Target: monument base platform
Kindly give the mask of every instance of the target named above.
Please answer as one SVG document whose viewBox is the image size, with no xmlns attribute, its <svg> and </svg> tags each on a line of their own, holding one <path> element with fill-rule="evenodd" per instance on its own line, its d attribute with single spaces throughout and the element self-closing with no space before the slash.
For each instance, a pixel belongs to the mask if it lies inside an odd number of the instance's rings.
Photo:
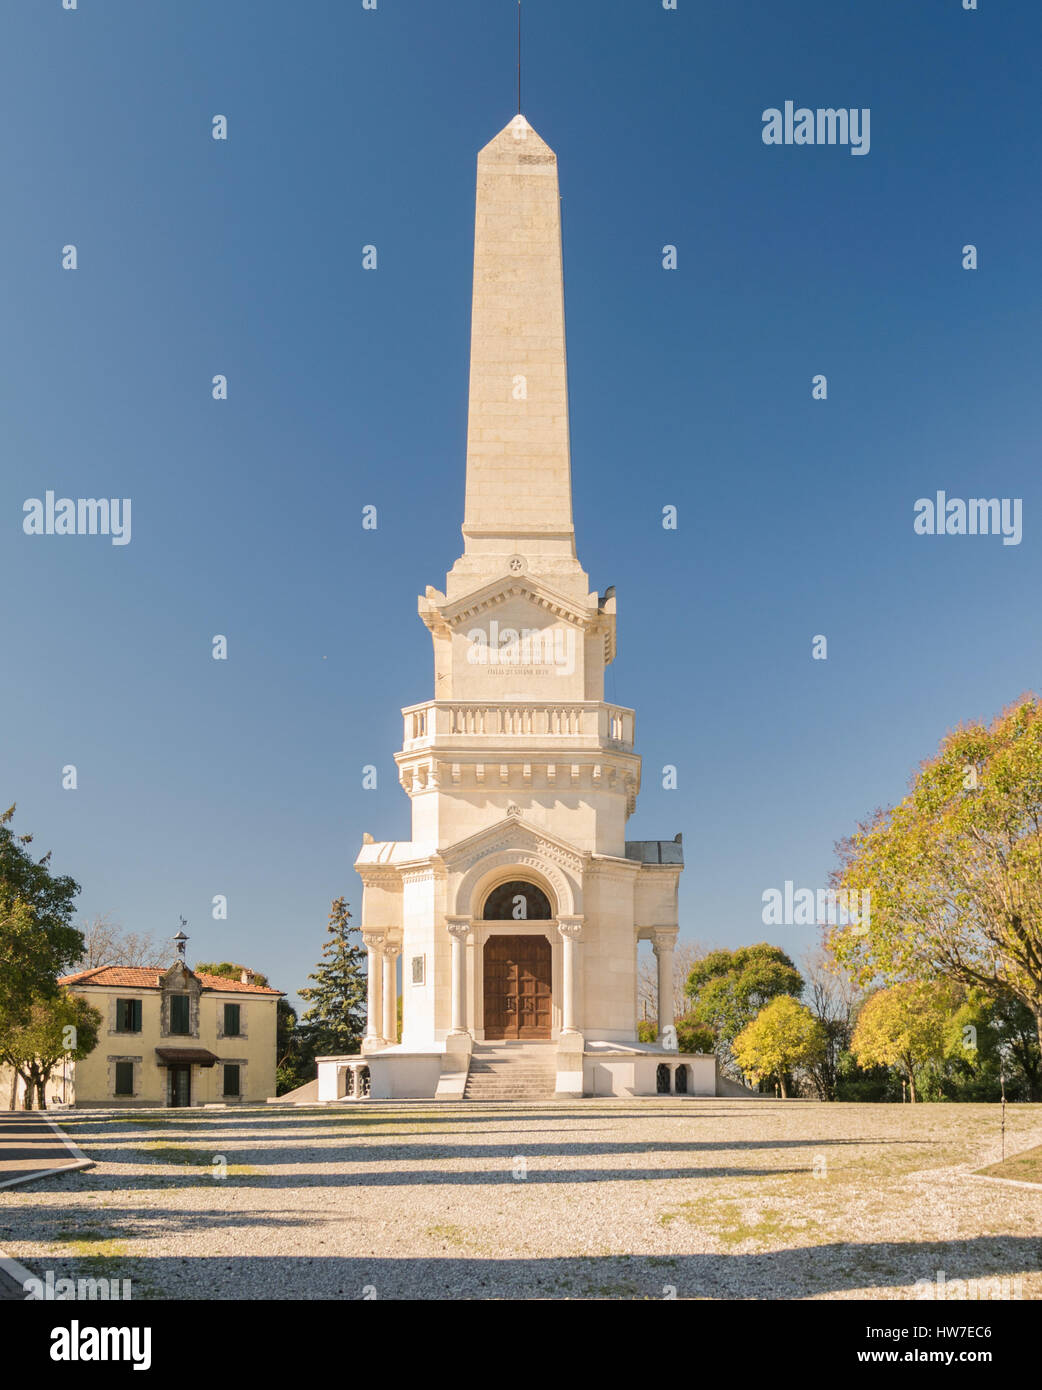
<svg viewBox="0 0 1042 1390">
<path fill-rule="evenodd" d="M 555 1100 L 606 1097 L 639 1098 L 665 1095 L 703 1097 L 758 1098 L 758 1094 L 720 1074 L 716 1055 L 669 1052 L 648 1044 L 620 1042 L 586 1042 L 575 1034 L 544 1045 L 556 1054 Z M 454 1041 L 420 1048 L 398 1045 L 360 1055 L 318 1057 L 318 1102 L 325 1103 L 348 1100 L 381 1099 L 463 1101 L 471 1056 Z"/>
</svg>

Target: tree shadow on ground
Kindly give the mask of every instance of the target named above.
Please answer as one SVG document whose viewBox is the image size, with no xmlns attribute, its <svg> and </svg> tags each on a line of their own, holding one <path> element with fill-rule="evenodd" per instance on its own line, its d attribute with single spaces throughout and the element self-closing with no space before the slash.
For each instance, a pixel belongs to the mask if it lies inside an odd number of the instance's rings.
<svg viewBox="0 0 1042 1390">
<path fill-rule="evenodd" d="M 266 1173 L 264 1159 L 245 1153 L 225 1153 L 229 1165 L 255 1166 L 255 1172 L 214 1178 L 210 1161 L 176 1168 L 164 1165 L 163 1170 L 139 1176 L 88 1169 L 69 1175 L 65 1182 L 75 1181 L 75 1188 L 66 1188 L 70 1197 L 87 1192 L 125 1192 L 137 1189 L 157 1191 L 196 1186 L 266 1190 L 455 1186 L 518 1185 L 513 1170 L 514 1159 L 526 1157 L 520 1145 L 503 1154 L 501 1166 L 469 1170 L 452 1170 L 427 1167 L 356 1171 Z M 641 1182 L 664 1180 L 805 1176 L 813 1170 L 810 1163 L 802 1167 L 662 1166 L 649 1169 L 646 1162 L 630 1167 L 579 1168 L 571 1167 L 538 1168 L 530 1162 L 524 1180 L 527 1185 Z M 360 1155 L 311 1158 L 310 1163 L 361 1162 Z M 58 1179 L 45 1179 L 33 1184 L 34 1190 L 61 1193 Z M 450 1155 L 418 1155 L 418 1160 L 429 1164 Z M 466 1156 L 456 1149 L 451 1156 L 455 1161 Z"/>
<path fill-rule="evenodd" d="M 954 1242 L 891 1242 L 794 1247 L 768 1252 L 684 1255 L 613 1255 L 553 1258 L 491 1258 L 454 1248 L 439 1256 L 419 1258 L 227 1255 L 217 1250 L 205 1259 L 182 1256 L 111 1260 L 110 1277 L 136 1277 L 146 1297 L 189 1299 L 424 1299 L 428 1300 L 533 1299 L 793 1299 L 852 1295 L 867 1289 L 866 1298 L 917 1296 L 887 1292 L 928 1280 L 947 1302 L 966 1298 L 954 1281 L 1013 1279 L 1042 1265 L 1042 1237 L 980 1237 Z M 82 1262 L 62 1258 L 46 1262 L 56 1278 L 83 1276 Z M 1018 1297 L 1013 1283 L 1005 1290 L 977 1292 L 973 1297 Z M 285 1214 L 271 1213 L 260 1224 L 279 1227 Z M 195 1213 L 201 1220 L 213 1213 Z"/>
</svg>

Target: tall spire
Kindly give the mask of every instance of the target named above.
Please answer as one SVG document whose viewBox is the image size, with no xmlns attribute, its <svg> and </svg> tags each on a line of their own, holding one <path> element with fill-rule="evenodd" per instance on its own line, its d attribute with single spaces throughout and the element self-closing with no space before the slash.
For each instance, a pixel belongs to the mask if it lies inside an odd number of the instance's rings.
<svg viewBox="0 0 1042 1390">
<path fill-rule="evenodd" d="M 520 113 L 478 155 L 465 518 L 465 570 L 473 571 L 478 556 L 487 570 L 493 557 L 525 556 L 534 571 L 576 571 L 572 521 L 560 207 L 556 156 Z"/>
</svg>

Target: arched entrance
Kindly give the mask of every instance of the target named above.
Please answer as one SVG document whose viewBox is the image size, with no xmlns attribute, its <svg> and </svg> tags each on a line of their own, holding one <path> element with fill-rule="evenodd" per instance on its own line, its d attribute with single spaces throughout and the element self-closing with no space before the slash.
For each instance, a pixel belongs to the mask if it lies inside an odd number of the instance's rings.
<svg viewBox="0 0 1042 1390">
<path fill-rule="evenodd" d="M 549 938 L 540 932 L 529 931 L 523 934 L 490 934 L 485 943 L 483 955 L 484 1002 L 484 1035 L 486 1040 L 550 1040 L 552 1024 L 552 952 Z M 513 879 L 501 883 L 489 891 L 480 915 L 483 921 L 550 921 L 553 917 L 552 906 L 545 892 L 530 881 Z"/>
</svg>

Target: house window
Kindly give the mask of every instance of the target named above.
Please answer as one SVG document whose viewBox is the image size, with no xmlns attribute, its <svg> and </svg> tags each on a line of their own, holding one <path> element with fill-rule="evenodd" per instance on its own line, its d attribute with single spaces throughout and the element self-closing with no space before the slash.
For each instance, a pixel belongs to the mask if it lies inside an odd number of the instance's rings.
<svg viewBox="0 0 1042 1390">
<path fill-rule="evenodd" d="M 224 1008 L 224 1036 L 229 1037 L 236 1037 L 241 1035 L 240 1018 L 240 1005 L 225 1003 Z"/>
<path fill-rule="evenodd" d="M 224 1096 L 229 1097 L 239 1097 L 241 1093 L 240 1084 L 240 1066 L 236 1064 L 225 1064 L 223 1068 L 224 1080 Z"/>
<path fill-rule="evenodd" d="M 139 1033 L 142 1029 L 141 999 L 116 999 L 116 1031 L 122 1033 Z"/>
<path fill-rule="evenodd" d="M 172 1034 L 186 1035 L 190 1034 L 190 1000 L 188 995 L 172 995 L 170 1001 L 170 1030 Z"/>
<path fill-rule="evenodd" d="M 133 1096 L 134 1066 L 133 1062 L 127 1061 L 121 1061 L 115 1063 L 115 1096 Z"/>
</svg>

